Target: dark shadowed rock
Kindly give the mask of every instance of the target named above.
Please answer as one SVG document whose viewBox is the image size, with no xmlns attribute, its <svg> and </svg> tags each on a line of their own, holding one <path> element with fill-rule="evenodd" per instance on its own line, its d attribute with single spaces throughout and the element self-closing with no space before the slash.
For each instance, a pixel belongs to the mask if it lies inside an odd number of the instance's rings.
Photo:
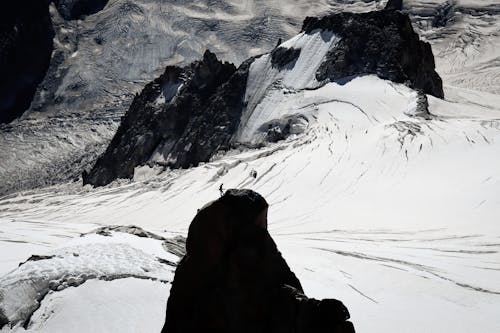
<svg viewBox="0 0 500 333">
<path fill-rule="evenodd" d="M 82 18 L 82 16 L 93 14 L 101 10 L 105 7 L 109 0 L 53 0 L 59 12 L 66 20 L 70 20 Z"/>
<path fill-rule="evenodd" d="M 28 263 L 26 262 L 34 261 L 47 260 L 52 259 L 56 256 L 52 255 L 31 255 L 26 261 L 19 263 L 18 267 L 19 266 L 23 266 L 21 265 Z"/>
<path fill-rule="evenodd" d="M 308 119 L 303 115 L 297 114 L 284 117 L 280 119 L 272 120 L 262 125 L 259 129 L 259 131 L 265 133 L 267 143 L 268 142 L 277 142 L 285 139 L 292 134 L 296 134 L 303 133 L 307 129 L 308 125 Z"/>
<path fill-rule="evenodd" d="M 271 53 L 271 60 L 272 66 L 280 69 L 284 67 L 289 64 L 292 64 L 291 68 L 292 67 L 300 55 L 301 49 L 290 48 L 280 47 L 276 47 Z"/>
<path fill-rule="evenodd" d="M 8 123 L 19 117 L 29 108 L 37 93 L 37 89 L 43 81 L 49 70 L 49 79 L 45 81 L 42 96 L 51 95 L 44 97 L 44 100 L 51 100 L 62 78 L 61 73 L 53 73 L 64 61 L 61 50 L 57 50 L 52 58 L 53 46 L 53 41 L 55 34 L 53 22 L 49 10 L 49 4 L 53 1 L 60 15 L 67 20 L 78 19 L 84 16 L 98 12 L 107 4 L 108 0 L 19 0 L 17 1 L 5 1 L 0 12 L 0 123 Z M 42 107 L 35 104 L 34 109 L 38 110 Z"/>
<path fill-rule="evenodd" d="M 29 108 L 38 85 L 43 79 L 49 66 L 53 47 L 54 32 L 48 6 L 49 0 L 21 0 L 17 1 L 7 1 L 0 12 L 0 123 L 7 123 L 19 117 Z"/>
<path fill-rule="evenodd" d="M 243 103 L 248 71 L 251 60 L 243 63 L 238 70 L 234 65 L 219 61 L 213 53 L 207 51 L 204 55 L 203 59 L 183 68 L 168 66 L 163 75 L 146 86 L 140 95 L 136 96 L 130 108 L 122 119 L 120 126 L 106 151 L 97 161 L 90 173 L 84 173 L 83 182 L 98 186 L 105 185 L 118 178 L 132 178 L 135 167 L 153 159 L 155 163 L 175 168 L 186 168 L 209 160 L 217 151 L 228 149 L 230 140 L 239 123 L 244 104 Z"/>
<path fill-rule="evenodd" d="M 430 44 L 420 40 L 418 34 L 414 31 L 408 15 L 394 10 L 384 10 L 366 13 L 340 13 L 320 18 L 306 17 L 302 30 L 309 33 L 316 29 L 330 30 L 339 35 L 341 39 L 336 47 L 331 49 L 316 75 L 319 81 L 328 79 L 334 81 L 359 75 L 375 74 L 381 78 L 398 83 L 404 83 L 413 88 L 440 98 L 444 97 L 441 77 L 436 73 L 434 58 Z"/>
<path fill-rule="evenodd" d="M 0 309 L 0 329 L 1 329 L 6 325 L 10 322 L 9 321 L 6 315 L 4 314 L 3 309 Z"/>
<path fill-rule="evenodd" d="M 167 67 L 163 75 L 147 85 L 135 99 L 122 120 L 118 130 L 106 151 L 97 161 L 90 173 L 83 173 L 83 183 L 98 186 L 105 185 L 118 178 L 132 178 L 135 167 L 146 164 L 155 164 L 172 168 L 187 168 L 209 160 L 220 151 L 227 151 L 233 146 L 232 138 L 238 128 L 245 105 L 245 97 L 249 68 L 255 58 L 250 58 L 237 69 L 232 64 L 220 62 L 213 53 L 207 51 L 202 59 L 186 67 Z M 406 84 L 413 88 L 438 97 L 443 97 L 442 80 L 435 71 L 434 59 L 430 44 L 421 41 L 414 31 L 407 15 L 395 10 L 385 10 L 361 14 L 341 13 L 319 18 L 306 18 L 303 27 L 304 33 L 310 33 L 317 29 L 332 31 L 342 38 L 331 48 L 315 76 L 320 81 L 344 82 L 358 75 L 375 74 L 384 79 Z M 263 138 L 270 142 L 278 141 L 307 127 L 302 119 L 285 119 L 268 122 L 260 130 Z M 291 70 L 301 53 L 300 49 L 278 47 L 270 53 L 272 66 L 280 70 Z"/>
<path fill-rule="evenodd" d="M 403 0 L 389 0 L 386 5 L 385 8 L 387 10 L 402 10 L 403 4 Z"/>
<path fill-rule="evenodd" d="M 349 314 L 342 302 L 333 299 L 321 300 L 310 299 L 304 295 L 300 282 L 284 260 L 267 230 L 267 202 L 258 194 L 249 190 L 229 190 L 219 199 L 209 204 L 200 210 L 190 225 L 186 246 L 186 254 L 177 267 L 167 306 L 166 319 L 162 332 L 167 333 L 185 332 L 238 332 L 242 333 L 279 332 L 355 332 L 352 324 L 348 322 Z"/>
</svg>

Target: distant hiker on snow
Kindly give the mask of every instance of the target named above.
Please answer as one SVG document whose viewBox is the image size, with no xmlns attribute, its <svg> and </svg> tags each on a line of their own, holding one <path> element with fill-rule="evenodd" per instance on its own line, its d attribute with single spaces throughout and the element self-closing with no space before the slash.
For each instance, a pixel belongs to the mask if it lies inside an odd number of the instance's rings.
<svg viewBox="0 0 500 333">
<path fill-rule="evenodd" d="M 224 192 L 223 188 L 223 184 L 222 182 L 219 188 L 220 195 L 223 196 Z"/>
</svg>

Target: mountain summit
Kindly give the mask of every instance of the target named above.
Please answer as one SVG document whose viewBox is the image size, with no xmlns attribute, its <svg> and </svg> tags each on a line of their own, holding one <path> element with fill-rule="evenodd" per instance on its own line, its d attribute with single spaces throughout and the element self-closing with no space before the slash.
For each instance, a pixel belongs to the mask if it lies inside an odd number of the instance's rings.
<svg viewBox="0 0 500 333">
<path fill-rule="evenodd" d="M 184 67 L 168 67 L 163 75 L 149 84 L 135 99 L 122 121 L 118 130 L 106 151 L 98 160 L 90 172 L 83 175 L 83 183 L 99 186 L 105 185 L 118 178 L 132 178 L 135 167 L 149 163 L 157 164 L 172 168 L 185 168 L 209 161 L 218 151 L 224 151 L 242 144 L 251 146 L 282 139 L 289 135 L 301 132 L 308 120 L 293 111 L 288 117 L 268 123 L 254 122 L 248 123 L 249 119 L 258 114 L 263 106 L 262 98 L 277 88 L 283 95 L 272 103 L 279 104 L 304 91 L 317 89 L 330 82 L 344 84 L 356 77 L 374 74 L 380 78 L 404 84 L 423 93 L 440 97 L 444 96 L 441 79 L 435 71 L 434 59 L 430 45 L 420 40 L 414 31 L 409 16 L 398 11 L 385 10 L 366 13 L 341 13 L 319 18 L 309 17 L 305 19 L 301 34 L 279 45 L 270 53 L 248 59 L 237 70 L 233 65 L 219 61 L 213 53 L 207 51 L 202 59 Z"/>
</svg>

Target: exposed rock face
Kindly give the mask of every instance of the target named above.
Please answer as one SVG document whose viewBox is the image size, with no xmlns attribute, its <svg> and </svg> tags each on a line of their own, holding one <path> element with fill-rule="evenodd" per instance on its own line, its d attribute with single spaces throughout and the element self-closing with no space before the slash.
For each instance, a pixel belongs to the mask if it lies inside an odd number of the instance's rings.
<svg viewBox="0 0 500 333">
<path fill-rule="evenodd" d="M 263 124 L 259 130 L 266 134 L 266 142 L 277 142 L 285 139 L 292 134 L 298 134 L 302 133 L 307 129 L 308 125 L 308 120 L 305 116 L 298 114 L 300 115 L 293 115 L 285 117 L 281 119 L 273 120 L 267 123 Z"/>
<path fill-rule="evenodd" d="M 267 204 L 264 198 L 254 192 L 247 190 L 229 190 L 218 200 L 211 203 L 200 210 L 190 225 L 186 246 L 187 252 L 177 267 L 167 306 L 166 319 L 162 332 L 174 333 L 179 332 L 253 332 L 355 332 L 352 324 L 347 321 L 349 314 L 345 307 L 340 301 L 329 299 L 321 301 L 305 297 L 300 282 L 284 260 L 267 230 Z"/>
<path fill-rule="evenodd" d="M 420 40 L 418 34 L 414 32 L 409 16 L 393 9 L 359 14 L 353 13 L 341 13 L 319 18 L 308 17 L 304 22 L 302 30 L 308 33 L 316 29 L 330 30 L 342 37 L 339 44 L 329 52 L 323 64 L 318 70 L 317 77 L 320 81 L 328 79 L 333 81 L 364 74 L 375 74 L 384 79 L 399 83 L 404 83 L 413 88 L 440 98 L 444 97 L 442 81 L 436 72 L 434 58 L 430 44 Z"/>
<path fill-rule="evenodd" d="M 49 0 L 43 0 L 31 1 L 26 0 L 22 1 L 10 1 L 3 5 L 0 18 L 0 123 L 7 123 L 20 116 L 30 105 L 38 85 L 42 81 L 49 66 L 53 47 L 53 39 L 54 33 L 48 7 Z"/>
<path fill-rule="evenodd" d="M 389 0 L 386 5 L 385 8 L 387 10 L 402 10 L 403 4 L 403 0 Z"/>
<path fill-rule="evenodd" d="M 162 76 L 147 85 L 140 95 L 136 96 L 130 108 L 124 117 L 118 130 L 106 151 L 99 159 L 89 174 L 84 174 L 83 182 L 99 186 L 105 185 L 117 178 L 132 178 L 135 167 L 148 162 L 151 158 L 157 163 L 176 168 L 186 168 L 208 160 L 215 153 L 219 150 L 227 149 L 232 134 L 238 126 L 243 106 L 243 100 L 250 61 L 244 62 L 237 71 L 234 65 L 219 61 L 213 53 L 207 51 L 202 60 L 183 68 L 175 67 L 168 67 Z"/>
<path fill-rule="evenodd" d="M 299 49 L 291 48 L 277 47 L 271 52 L 271 56 L 272 62 L 273 67 L 282 68 L 291 63 L 293 63 L 296 61 L 300 55 L 301 50 Z M 293 64 L 292 65 L 291 67 L 293 67 Z"/>
<path fill-rule="evenodd" d="M 108 0 L 53 0 L 60 14 L 67 20 L 78 19 L 85 15 L 93 14 L 103 9 L 108 2 Z"/>
<path fill-rule="evenodd" d="M 173 168 L 187 168 L 210 160 L 217 152 L 229 149 L 245 108 L 245 97 L 249 68 L 254 59 L 250 58 L 237 69 L 233 65 L 221 62 L 211 53 L 207 51 L 202 60 L 185 67 L 168 67 L 163 75 L 146 86 L 140 95 L 135 98 L 105 154 L 100 157 L 90 173 L 83 173 L 83 183 L 98 186 L 105 185 L 118 178 L 132 178 L 136 167 L 150 162 Z M 421 41 L 414 31 L 407 15 L 395 10 L 385 10 L 361 14 L 347 13 L 335 14 L 321 18 L 306 18 L 303 27 L 304 33 L 310 33 L 316 29 L 329 30 L 340 36 L 341 40 L 331 48 L 315 76 L 319 82 L 348 80 L 356 75 L 375 74 L 384 79 L 406 84 L 413 88 L 438 97 L 443 97 L 442 81 L 435 71 L 434 58 L 429 44 Z M 268 142 L 283 140 L 291 134 L 301 132 L 308 126 L 305 119 L 296 118 L 272 121 L 260 128 Z M 271 53 L 271 65 L 278 70 L 292 70 L 302 51 L 300 48 L 287 48 L 278 46 Z"/>
<path fill-rule="evenodd" d="M 443 3 L 435 10 L 434 17 L 431 23 L 433 27 L 443 27 L 447 26 L 449 22 L 453 21 L 455 13 L 456 8 L 456 1 L 447 1 Z"/>
<path fill-rule="evenodd" d="M 8 123 L 22 115 L 30 106 L 33 100 L 39 84 L 43 81 L 50 66 L 53 49 L 53 40 L 55 35 L 53 23 L 49 10 L 49 4 L 53 1 L 64 20 L 71 20 L 100 11 L 107 4 L 108 0 L 21 0 L 19 1 L 10 1 L 3 5 L 0 17 L 0 123 Z M 61 52 L 59 50 L 52 61 L 52 70 L 58 67 L 63 61 Z M 59 75 L 45 83 L 46 88 L 57 83 L 53 81 L 63 80 Z M 57 87 L 51 87 L 50 92 L 54 93 Z M 40 105 L 34 108 L 39 109 Z"/>
</svg>

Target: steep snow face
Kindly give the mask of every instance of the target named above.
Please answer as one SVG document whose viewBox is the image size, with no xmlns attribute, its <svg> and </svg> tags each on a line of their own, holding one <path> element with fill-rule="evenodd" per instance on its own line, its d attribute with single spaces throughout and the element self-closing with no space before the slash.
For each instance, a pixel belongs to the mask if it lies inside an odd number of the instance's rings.
<svg viewBox="0 0 500 333">
<path fill-rule="evenodd" d="M 500 153 L 499 96 L 483 93 L 453 95 L 446 101 L 429 97 L 429 114 L 417 112 L 419 95 L 405 86 L 381 80 L 373 76 L 363 76 L 343 84 L 331 83 L 301 92 L 303 103 L 293 107 L 285 102 L 276 104 L 269 118 L 300 112 L 308 121 L 308 127 L 303 133 L 289 136 L 286 140 L 257 149 L 234 151 L 196 168 L 163 172 L 141 168 L 135 182 L 118 181 L 106 187 L 97 189 L 68 184 L 8 197 L 0 201 L 0 222 L 4 251 L 18 251 L 17 242 L 46 237 L 50 244 L 59 244 L 76 229 L 101 223 L 119 225 L 136 224 L 160 233 L 185 233 L 197 209 L 218 196 L 218 188 L 250 188 L 262 194 L 269 201 L 269 229 L 284 256 L 303 283 L 306 293 L 313 297 L 332 297 L 341 299 L 348 307 L 358 332 L 414 331 L 437 332 L 499 331 L 500 327 L 497 305 L 500 300 L 498 281 L 500 277 L 500 227 L 497 220 L 500 215 L 498 157 Z M 78 308 L 60 309 L 57 304 L 68 304 L 70 298 L 84 294 L 83 286 L 52 293 L 33 315 L 33 328 L 45 323 L 68 330 L 63 320 Z M 117 303 L 116 315 L 107 318 L 107 322 L 119 322 L 124 305 Z M 13 253 L 3 269 L 15 268 L 15 258 Z M 42 221 L 47 227 L 36 230 L 30 221 Z M 114 284 L 110 284 L 109 300 L 116 299 Z M 151 300 L 151 313 L 157 313 L 157 301 Z M 168 288 L 157 285 L 157 291 L 168 293 Z M 19 252 L 18 261 L 25 260 L 27 253 Z M 159 327 L 163 318 L 154 316 L 155 324 Z M 43 313 L 56 313 L 47 319 Z M 160 273 L 168 281 L 168 272 Z M 90 317 L 95 309 L 86 309 Z M 87 287 L 103 288 L 93 283 Z M 117 260 L 115 268 L 124 264 Z M 150 299 L 149 288 L 144 297 Z"/>
<path fill-rule="evenodd" d="M 317 30 L 310 34 L 302 33 L 280 45 L 279 48 L 300 50 L 298 58 L 285 65 L 281 68 L 273 63 L 271 54 L 264 55 L 254 61 L 250 67 L 245 98 L 247 106 L 242 116 L 238 132 L 235 136 L 236 142 L 249 143 L 256 143 L 263 138 L 256 133 L 263 124 L 270 121 L 282 118 L 290 114 L 290 108 L 296 106 L 301 99 L 299 91 L 309 88 L 313 88 L 318 85 L 315 75 L 331 46 L 339 40 L 332 32 Z M 284 107 L 282 103 L 286 103 L 289 107 Z"/>
</svg>

